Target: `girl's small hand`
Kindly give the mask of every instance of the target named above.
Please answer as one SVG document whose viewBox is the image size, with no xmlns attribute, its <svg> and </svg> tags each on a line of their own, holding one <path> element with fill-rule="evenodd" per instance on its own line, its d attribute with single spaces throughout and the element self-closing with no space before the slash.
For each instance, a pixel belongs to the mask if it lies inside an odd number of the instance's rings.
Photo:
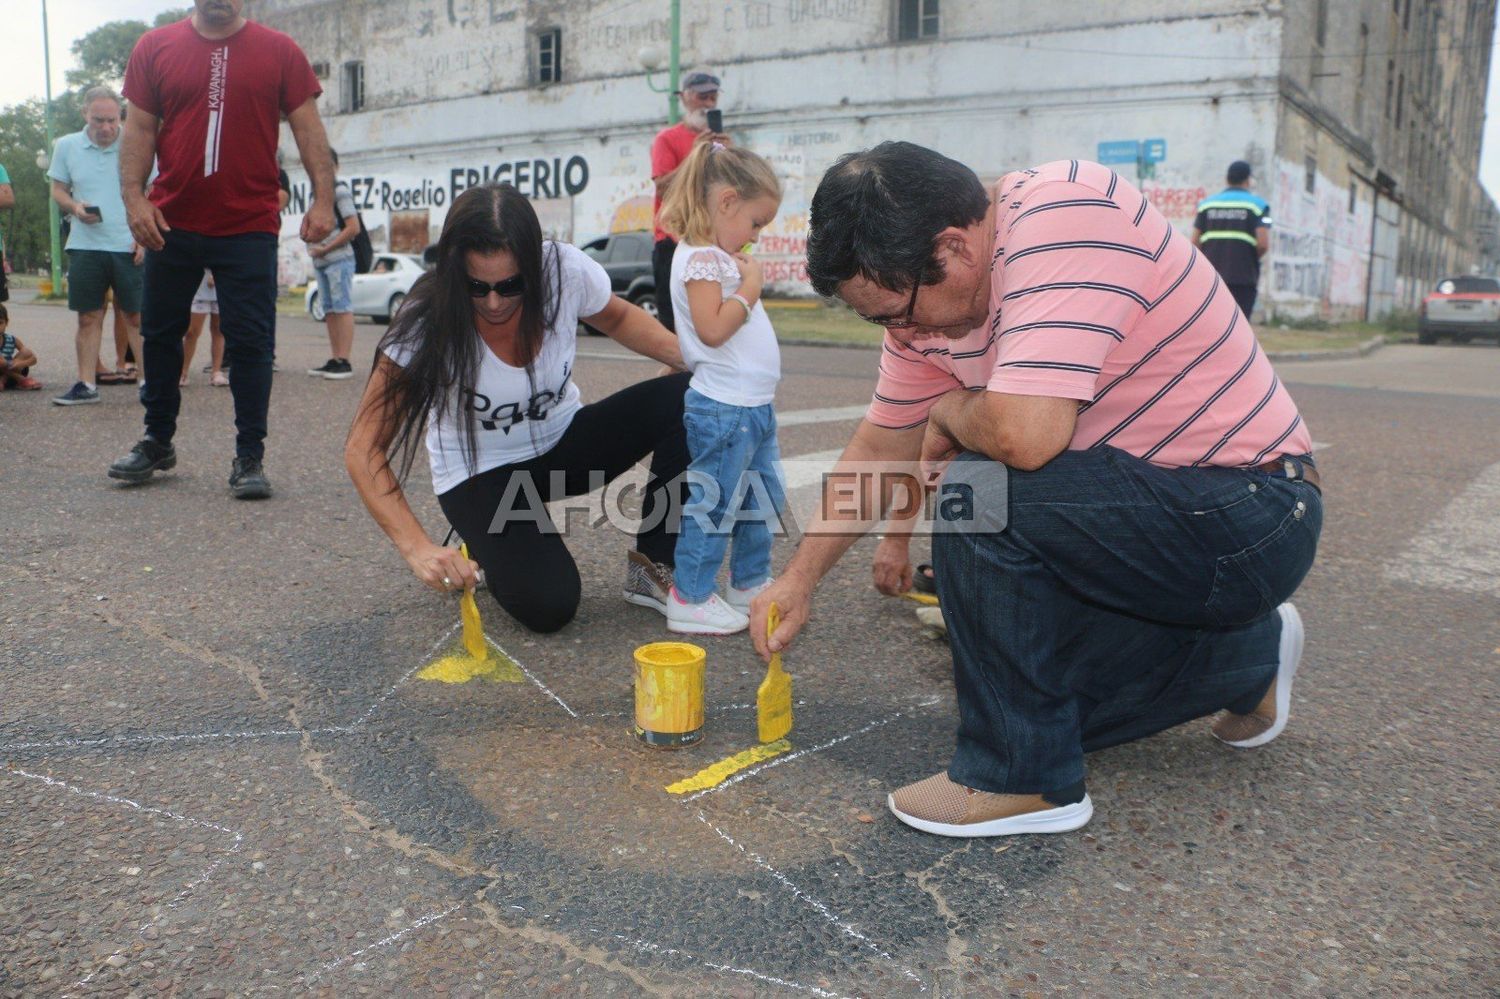
<svg viewBox="0 0 1500 999">
<path fill-rule="evenodd" d="M 742 252 L 733 254 L 734 259 L 742 281 L 740 292 L 748 297 L 758 296 L 763 285 L 764 275 L 763 264 L 757 259 Z"/>
</svg>

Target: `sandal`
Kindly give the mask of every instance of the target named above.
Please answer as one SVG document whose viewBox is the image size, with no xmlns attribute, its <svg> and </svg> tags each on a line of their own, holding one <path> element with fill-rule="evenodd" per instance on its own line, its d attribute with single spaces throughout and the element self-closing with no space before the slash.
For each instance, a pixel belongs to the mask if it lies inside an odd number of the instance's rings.
<svg viewBox="0 0 1500 999">
<path fill-rule="evenodd" d="M 228 377 L 222 372 L 218 372 L 213 374 L 210 381 L 210 385 L 214 387 L 228 387 L 230 383 Z"/>
<path fill-rule="evenodd" d="M 913 589 L 916 593 L 936 595 L 937 591 L 933 566 L 929 564 L 920 564 L 916 568 L 913 578 Z"/>
<path fill-rule="evenodd" d="M 103 372 L 96 372 L 96 384 L 101 385 L 115 385 L 123 383 L 125 377 L 122 371 L 107 371 Z"/>
</svg>

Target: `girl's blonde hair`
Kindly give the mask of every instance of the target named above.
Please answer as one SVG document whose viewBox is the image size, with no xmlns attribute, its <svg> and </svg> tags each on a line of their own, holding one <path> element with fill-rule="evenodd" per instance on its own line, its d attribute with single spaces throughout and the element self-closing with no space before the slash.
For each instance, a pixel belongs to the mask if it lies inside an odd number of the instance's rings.
<svg viewBox="0 0 1500 999">
<path fill-rule="evenodd" d="M 675 173 L 664 196 L 659 219 L 660 227 L 680 241 L 695 245 L 710 245 L 715 243 L 709 201 L 710 193 L 716 185 L 727 185 L 741 198 L 749 200 L 768 195 L 780 200 L 782 193 L 781 185 L 768 161 L 748 150 L 712 142 L 698 142 Z"/>
</svg>

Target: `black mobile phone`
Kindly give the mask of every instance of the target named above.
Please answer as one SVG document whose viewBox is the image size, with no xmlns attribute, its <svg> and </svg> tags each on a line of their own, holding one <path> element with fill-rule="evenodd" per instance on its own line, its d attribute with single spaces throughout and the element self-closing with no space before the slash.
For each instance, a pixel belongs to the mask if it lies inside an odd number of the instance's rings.
<svg viewBox="0 0 1500 999">
<path fill-rule="evenodd" d="M 102 222 L 102 214 L 100 208 L 97 206 L 84 204 L 85 213 L 100 218 Z"/>
<path fill-rule="evenodd" d="M 708 129 L 711 133 L 723 134 L 723 113 L 719 108 L 708 109 L 706 114 Z"/>
</svg>

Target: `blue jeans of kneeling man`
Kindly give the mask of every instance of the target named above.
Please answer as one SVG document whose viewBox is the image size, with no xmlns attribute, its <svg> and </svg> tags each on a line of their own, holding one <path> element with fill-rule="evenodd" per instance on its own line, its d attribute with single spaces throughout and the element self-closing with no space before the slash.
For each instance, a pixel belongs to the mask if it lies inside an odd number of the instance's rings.
<svg viewBox="0 0 1500 999">
<path fill-rule="evenodd" d="M 1008 476 L 1009 523 L 1001 533 L 933 533 L 936 580 L 952 649 L 960 723 L 949 777 L 964 786 L 999 793 L 1032 794 L 1066 789 L 1084 778 L 1084 753 L 1144 737 L 1222 709 L 1248 714 L 1259 703 L 1276 675 L 1281 624 L 1275 608 L 1293 594 L 1312 564 L 1322 523 L 1321 494 L 1309 483 L 1249 469 L 1161 468 L 1111 447 L 1064 452 L 1033 473 L 995 468 Z M 991 461 L 980 454 L 964 453 L 949 473 L 975 474 L 959 464 Z"/>
</svg>

